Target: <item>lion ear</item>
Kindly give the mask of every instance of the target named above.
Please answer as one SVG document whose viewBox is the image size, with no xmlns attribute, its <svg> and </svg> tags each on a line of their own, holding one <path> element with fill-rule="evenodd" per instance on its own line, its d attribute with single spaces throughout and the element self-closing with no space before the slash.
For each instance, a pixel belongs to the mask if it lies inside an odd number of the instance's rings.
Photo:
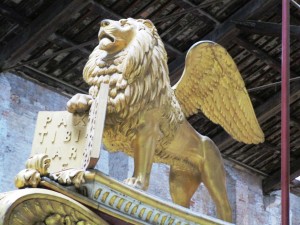
<svg viewBox="0 0 300 225">
<path fill-rule="evenodd" d="M 149 28 L 151 29 L 155 26 L 154 25 L 150 20 L 146 19 L 147 20 L 143 20 L 143 24 Z"/>
</svg>

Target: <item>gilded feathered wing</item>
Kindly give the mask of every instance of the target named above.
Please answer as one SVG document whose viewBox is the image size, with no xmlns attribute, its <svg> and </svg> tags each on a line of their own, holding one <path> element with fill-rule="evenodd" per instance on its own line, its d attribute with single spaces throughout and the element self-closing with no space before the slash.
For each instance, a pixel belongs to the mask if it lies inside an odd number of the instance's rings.
<svg viewBox="0 0 300 225">
<path fill-rule="evenodd" d="M 200 110 L 213 122 L 222 126 L 232 137 L 238 141 L 250 144 L 256 144 L 264 141 L 264 135 L 257 120 L 255 113 L 243 80 L 233 60 L 226 50 L 222 46 L 210 41 L 202 41 L 193 45 L 187 53 L 184 72 L 181 78 L 173 88 L 176 96 L 186 117 L 196 113 Z"/>
</svg>

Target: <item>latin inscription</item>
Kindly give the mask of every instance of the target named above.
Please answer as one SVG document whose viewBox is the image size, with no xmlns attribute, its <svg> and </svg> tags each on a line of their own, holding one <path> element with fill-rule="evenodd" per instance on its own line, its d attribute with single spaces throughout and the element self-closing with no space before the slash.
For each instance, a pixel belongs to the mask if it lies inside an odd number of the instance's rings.
<svg viewBox="0 0 300 225">
<path fill-rule="evenodd" d="M 103 131 L 104 127 L 106 109 L 108 94 L 108 84 L 102 84 L 97 97 L 91 106 L 89 113 L 83 115 L 73 114 L 66 111 L 52 112 L 40 112 L 38 116 L 32 148 L 31 155 L 40 154 L 40 153 L 47 154 L 51 161 L 48 171 L 51 173 L 73 168 L 78 169 L 94 168 L 96 163 L 99 158 Z"/>
<path fill-rule="evenodd" d="M 76 115 L 66 112 L 40 112 L 38 116 L 37 124 L 35 133 L 35 137 L 33 143 L 32 154 L 44 153 L 48 155 L 51 160 L 51 168 L 52 172 L 57 171 L 63 170 L 71 168 L 81 168 L 83 159 L 83 154 L 79 154 L 79 151 L 84 151 L 86 144 L 87 139 L 88 115 L 81 115 L 83 116 Z"/>
</svg>

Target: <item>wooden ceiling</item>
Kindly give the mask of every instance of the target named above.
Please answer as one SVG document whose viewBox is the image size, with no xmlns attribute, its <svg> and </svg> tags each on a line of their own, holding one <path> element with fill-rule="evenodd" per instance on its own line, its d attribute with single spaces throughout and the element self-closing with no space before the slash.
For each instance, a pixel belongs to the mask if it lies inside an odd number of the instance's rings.
<svg viewBox="0 0 300 225">
<path fill-rule="evenodd" d="M 224 158 L 264 176 L 263 188 L 266 193 L 278 189 L 280 182 L 280 104 L 281 34 L 281 1 L 272 0 L 101 0 L 2 0 L 0 4 L 0 59 L 1 71 L 10 71 L 26 78 L 43 84 L 63 94 L 71 95 L 78 92 L 87 92 L 88 88 L 82 78 L 82 69 L 91 51 L 97 43 L 97 34 L 99 27 L 99 23 L 102 19 L 139 18 L 148 18 L 154 22 L 165 44 L 168 54 L 170 78 L 173 85 L 179 78 L 183 70 L 185 55 L 191 45 L 200 40 L 212 40 L 226 47 L 239 67 L 251 97 L 258 118 L 266 137 L 266 141 L 262 144 L 256 145 L 245 145 L 235 141 L 220 127 L 207 120 L 201 113 L 189 118 L 190 123 L 201 133 L 210 137 L 216 142 Z M 291 179 L 300 175 L 300 10 L 296 0 L 291 5 L 291 55 L 290 59 L 291 71 L 291 92 L 290 101 L 291 121 L 290 125 L 291 137 Z M 295 181 L 292 188 L 296 192 L 299 184 Z"/>
</svg>

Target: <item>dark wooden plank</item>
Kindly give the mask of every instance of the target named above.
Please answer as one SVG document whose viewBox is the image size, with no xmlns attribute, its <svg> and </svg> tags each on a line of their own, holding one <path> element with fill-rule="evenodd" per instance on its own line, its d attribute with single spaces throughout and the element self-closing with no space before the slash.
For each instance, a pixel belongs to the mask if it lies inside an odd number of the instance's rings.
<svg viewBox="0 0 300 225">
<path fill-rule="evenodd" d="M 51 37 L 50 41 L 54 43 L 56 43 L 60 46 L 64 47 L 65 48 L 74 47 L 79 45 L 79 43 L 75 42 L 68 38 L 56 33 L 54 33 Z M 75 52 L 76 50 L 80 51 L 83 56 L 86 57 L 90 55 L 91 51 L 85 48 L 85 46 L 82 46 L 84 47 L 74 49 Z M 95 45 L 97 41 L 95 39 Z"/>
<path fill-rule="evenodd" d="M 99 11 L 105 15 L 107 15 L 107 18 L 115 20 L 119 20 L 123 18 L 122 16 L 112 11 L 106 7 L 101 4 L 97 2 L 94 2 L 95 5 Z M 184 54 L 182 52 L 173 46 L 167 43 L 164 43 L 164 44 L 166 48 L 180 56 L 180 55 Z"/>
<path fill-rule="evenodd" d="M 184 16 L 178 16 L 180 17 L 175 17 L 170 19 L 170 20 L 164 22 L 163 25 L 164 29 L 162 31 L 161 29 L 160 36 L 163 40 L 165 36 L 169 34 L 169 32 L 171 32 L 177 29 L 178 29 L 178 23 L 180 23 L 180 20 L 184 18 Z M 177 9 L 174 13 L 178 12 L 179 10 Z M 168 14 L 167 16 L 169 16 Z"/>
<path fill-rule="evenodd" d="M 91 2 L 88 1 L 78 0 L 57 0 L 51 5 L 39 16 L 29 24 L 26 28 L 26 32 L 22 33 L 11 40 L 5 47 L 1 49 L 0 54 L 0 63 L 3 67 L 3 64 L 11 66 L 17 63 L 30 53 L 32 50 L 38 46 L 40 42 L 45 40 L 51 34 L 55 32 L 61 24 L 65 23 L 67 18 L 75 12 L 80 10 Z"/>
<path fill-rule="evenodd" d="M 300 4 L 295 1 L 296 0 L 291 0 L 292 5 L 296 7 L 296 8 L 300 10 Z"/>
<path fill-rule="evenodd" d="M 29 71 L 33 72 L 39 76 L 41 76 L 43 78 L 47 78 L 54 82 L 56 82 L 60 86 L 68 90 L 72 93 L 74 94 L 77 93 L 87 93 L 87 91 L 77 87 L 77 86 L 71 84 L 53 76 L 39 70 L 33 67 L 28 65 L 24 65 L 24 68 L 28 69 Z"/>
<path fill-rule="evenodd" d="M 156 8 L 156 9 L 151 12 L 147 17 L 148 19 L 152 20 L 152 18 L 158 18 L 164 15 L 162 14 L 166 12 L 164 11 L 167 10 L 167 9 L 172 3 L 168 1 L 166 1 L 161 4 L 159 3 Z M 173 3 L 174 7 L 177 7 L 174 5 Z"/>
<path fill-rule="evenodd" d="M 235 23 L 237 28 L 244 32 L 263 35 L 276 36 L 280 37 L 281 35 L 281 24 L 268 22 L 255 21 L 251 20 L 247 20 L 243 21 L 239 20 L 234 20 L 231 22 Z M 290 35 L 300 40 L 300 26 L 294 25 L 290 25 Z"/>
<path fill-rule="evenodd" d="M 245 20 L 253 16 L 258 15 L 262 13 L 267 9 L 274 5 L 274 0 L 252 0 L 246 4 L 215 29 L 211 32 L 202 38 L 202 40 L 209 40 L 221 43 L 232 40 L 236 36 L 237 30 L 234 23 L 230 22 L 233 20 Z M 179 57 L 178 57 L 169 64 L 169 69 L 171 76 L 171 84 L 175 84 L 180 77 L 184 68 L 185 58 L 186 53 Z"/>
<path fill-rule="evenodd" d="M 278 171 L 274 173 L 270 176 L 267 178 L 263 180 L 262 185 L 264 194 L 267 194 L 273 191 L 280 189 L 281 180 L 280 182 L 281 176 L 281 172 L 279 169 Z M 295 179 L 296 177 L 300 176 L 300 158 L 299 158 L 290 163 L 290 177 L 291 181 Z"/>
<path fill-rule="evenodd" d="M 12 21 L 18 24 L 19 25 L 23 26 L 29 24 L 31 21 L 17 12 L 13 9 L 6 5 L 2 3 L 0 3 L 0 13 L 11 21 Z"/>
<path fill-rule="evenodd" d="M 1 72 L 9 71 L 9 70 L 18 68 L 23 66 L 26 65 L 36 62 L 45 60 L 52 57 L 56 56 L 65 52 L 70 52 L 78 49 L 79 50 L 84 47 L 87 46 L 94 45 L 97 43 L 97 39 L 93 39 L 95 40 L 92 40 L 85 42 L 81 44 L 75 45 L 71 47 L 70 47 L 60 50 L 48 55 L 43 55 L 37 58 L 31 59 L 25 62 L 19 63 L 21 64 L 15 65 L 10 67 L 2 68 Z"/>
<path fill-rule="evenodd" d="M 203 7 L 200 6 L 203 5 L 204 4 L 197 5 L 188 0 L 174 0 L 175 4 L 185 9 L 194 9 L 197 8 L 196 11 L 197 9 L 197 12 L 193 11 L 192 13 L 196 15 L 200 13 L 202 15 L 209 19 L 207 22 L 210 20 L 214 22 L 215 24 L 219 25 L 220 23 L 216 18 L 207 12 L 201 9 Z M 213 1 L 208 3 L 206 4 L 212 4 L 218 2 L 216 1 Z M 199 8 L 196 7 L 199 7 L 199 5 L 201 8 Z"/>
<path fill-rule="evenodd" d="M 278 72 L 281 73 L 281 63 L 278 61 L 272 58 L 270 55 L 254 45 L 245 39 L 239 36 L 234 39 L 234 42 L 244 48 L 250 52 L 258 58 L 270 66 Z M 295 72 L 291 71 L 290 72 L 291 76 L 293 77 L 297 77 L 297 75 Z"/>
<path fill-rule="evenodd" d="M 102 15 L 103 18 L 106 19 L 119 20 L 123 18 L 121 15 L 119 15 L 111 10 L 100 3 L 95 1 L 93 1 L 94 6 L 96 7 L 96 11 L 98 11 L 100 15 Z"/>
</svg>

